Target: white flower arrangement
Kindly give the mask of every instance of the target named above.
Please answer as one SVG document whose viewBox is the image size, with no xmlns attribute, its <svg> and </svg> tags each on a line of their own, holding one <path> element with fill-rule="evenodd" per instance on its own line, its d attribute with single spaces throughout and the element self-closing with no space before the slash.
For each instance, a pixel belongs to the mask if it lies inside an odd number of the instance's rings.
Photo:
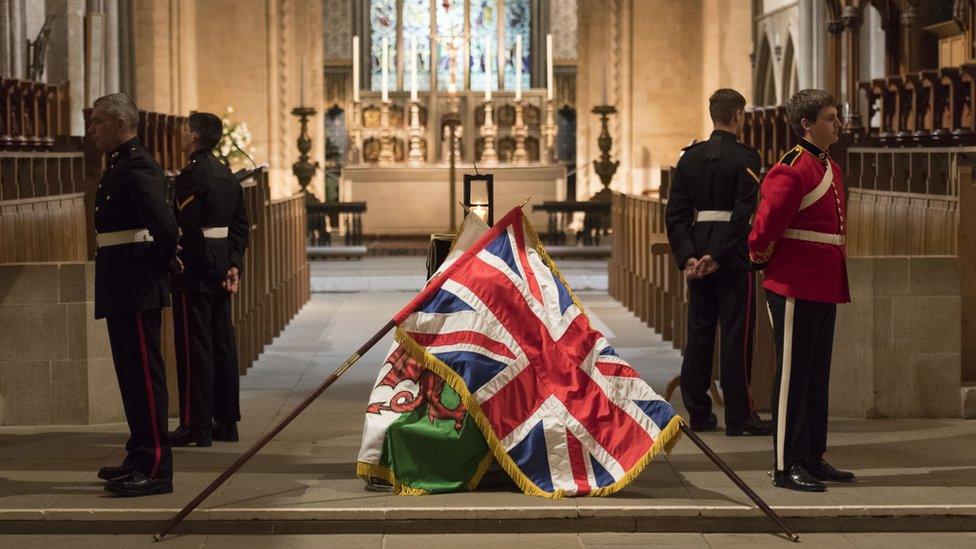
<svg viewBox="0 0 976 549">
<path fill-rule="evenodd" d="M 247 158 L 244 151 L 253 156 L 255 150 L 250 147 L 251 135 L 245 122 L 236 122 L 231 117 L 234 111 L 233 107 L 228 106 L 225 113 L 221 118 L 223 127 L 221 139 L 215 148 L 214 153 L 220 161 L 226 165 L 233 167 Z"/>
</svg>

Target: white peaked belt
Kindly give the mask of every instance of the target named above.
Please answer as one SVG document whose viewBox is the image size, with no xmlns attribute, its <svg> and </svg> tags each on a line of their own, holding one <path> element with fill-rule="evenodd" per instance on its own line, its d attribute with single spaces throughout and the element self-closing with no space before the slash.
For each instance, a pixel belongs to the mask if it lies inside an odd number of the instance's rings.
<svg viewBox="0 0 976 549">
<path fill-rule="evenodd" d="M 839 246 L 846 244 L 846 235 L 840 234 L 826 233 L 814 231 L 794 229 L 786 229 L 783 234 L 784 238 L 835 245 Z"/>
<path fill-rule="evenodd" d="M 227 238 L 229 233 L 228 227 L 212 227 L 210 228 L 203 228 L 202 230 L 204 238 L 214 239 L 218 239 Z"/>
<path fill-rule="evenodd" d="M 126 244 L 149 242 L 154 240 L 148 229 L 138 229 L 118 231 L 105 233 L 98 233 L 96 236 L 96 243 L 98 248 L 102 248 Z"/>
<path fill-rule="evenodd" d="M 695 218 L 696 222 L 727 222 L 731 220 L 733 211 L 710 210 L 712 211 L 698 211 Z"/>
</svg>

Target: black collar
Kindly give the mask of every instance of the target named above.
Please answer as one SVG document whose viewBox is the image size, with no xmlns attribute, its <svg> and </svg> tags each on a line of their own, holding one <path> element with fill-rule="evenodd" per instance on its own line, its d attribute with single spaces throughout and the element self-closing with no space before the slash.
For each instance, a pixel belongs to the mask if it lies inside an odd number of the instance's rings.
<svg viewBox="0 0 976 549">
<path fill-rule="evenodd" d="M 188 159 L 199 158 L 206 156 L 212 155 L 212 150 L 210 149 L 203 148 L 195 151 L 189 154 Z"/>
<path fill-rule="evenodd" d="M 122 144 L 110 153 L 110 158 L 115 159 L 129 151 L 139 145 L 138 138 L 132 138 Z"/>
<path fill-rule="evenodd" d="M 827 161 L 829 157 L 826 152 L 822 150 L 818 147 L 809 141 L 803 138 L 799 138 L 798 145 L 817 158 L 822 161 Z"/>
<path fill-rule="evenodd" d="M 724 130 L 720 130 L 716 129 L 711 133 L 711 138 L 721 137 L 722 138 L 730 138 L 734 140 L 738 140 L 738 136 L 730 132 Z"/>
</svg>

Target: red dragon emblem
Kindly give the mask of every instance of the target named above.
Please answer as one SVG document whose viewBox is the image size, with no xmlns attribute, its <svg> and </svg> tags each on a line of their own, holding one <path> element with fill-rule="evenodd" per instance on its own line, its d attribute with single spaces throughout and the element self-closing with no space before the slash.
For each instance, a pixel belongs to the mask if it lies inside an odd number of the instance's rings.
<svg viewBox="0 0 976 549">
<path fill-rule="evenodd" d="M 426 402 L 428 406 L 427 412 L 428 418 L 431 423 L 436 419 L 452 419 L 456 430 L 461 430 L 466 412 L 465 406 L 461 403 L 453 410 L 444 406 L 440 399 L 444 384 L 444 380 L 418 364 L 416 360 L 410 356 L 402 346 L 398 346 L 390 355 L 387 361 L 393 368 L 377 383 L 376 387 L 385 386 L 394 388 L 403 381 L 410 380 L 418 384 L 419 390 L 416 396 L 408 390 L 399 391 L 390 398 L 388 403 L 380 402 L 372 402 L 367 406 L 366 413 L 379 414 L 383 411 L 402 413 L 412 412 Z"/>
</svg>

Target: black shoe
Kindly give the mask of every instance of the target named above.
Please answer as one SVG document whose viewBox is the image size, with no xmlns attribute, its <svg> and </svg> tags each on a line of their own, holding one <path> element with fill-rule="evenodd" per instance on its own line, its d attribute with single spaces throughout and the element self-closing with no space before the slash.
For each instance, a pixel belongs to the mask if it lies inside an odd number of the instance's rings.
<svg viewBox="0 0 976 549">
<path fill-rule="evenodd" d="M 697 421 L 693 419 L 691 422 L 691 426 L 692 430 L 696 432 L 709 431 L 714 429 L 717 427 L 718 423 L 717 417 L 713 414 L 710 414 L 706 420 L 702 421 Z"/>
<path fill-rule="evenodd" d="M 233 442 L 237 442 L 239 439 L 237 425 L 237 421 L 223 422 L 216 422 L 215 420 L 211 429 L 212 439 L 216 441 Z"/>
<path fill-rule="evenodd" d="M 118 479 L 129 475 L 132 470 L 129 466 L 121 465 L 122 466 L 110 467 L 104 467 L 100 468 L 97 474 L 98 478 L 103 480 L 110 481 Z"/>
<path fill-rule="evenodd" d="M 211 433 L 210 429 L 193 429 L 180 426 L 176 431 L 172 431 L 168 433 L 171 447 L 184 447 L 193 444 L 199 447 L 210 447 L 212 442 Z"/>
<path fill-rule="evenodd" d="M 774 485 L 779 487 L 797 491 L 810 492 L 822 492 L 826 490 L 826 486 L 815 478 L 798 463 L 790 467 L 788 471 L 775 471 L 774 476 Z"/>
<path fill-rule="evenodd" d="M 735 425 L 726 425 L 725 432 L 726 436 L 771 436 L 772 430 L 771 421 L 762 419 L 758 417 L 751 417 L 742 422 Z"/>
<path fill-rule="evenodd" d="M 841 482 L 854 482 L 855 476 L 851 471 L 841 471 L 836 469 L 824 460 L 820 460 L 818 464 L 806 467 L 813 477 L 820 481 Z"/>
<path fill-rule="evenodd" d="M 105 485 L 105 490 L 116 495 L 126 497 L 135 497 L 151 495 L 173 493 L 172 478 L 148 478 L 141 471 L 135 470 L 128 475 L 124 477 L 110 481 Z"/>
</svg>

